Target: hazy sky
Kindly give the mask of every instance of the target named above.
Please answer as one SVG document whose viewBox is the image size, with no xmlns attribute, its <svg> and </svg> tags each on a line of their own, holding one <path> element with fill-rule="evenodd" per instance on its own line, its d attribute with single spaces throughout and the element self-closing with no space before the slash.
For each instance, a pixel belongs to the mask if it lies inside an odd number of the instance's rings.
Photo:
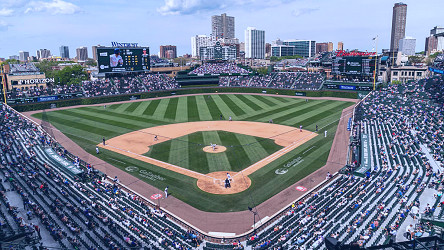
<svg viewBox="0 0 444 250">
<path fill-rule="evenodd" d="M 179 55 L 191 52 L 190 37 L 199 34 L 211 34 L 211 15 L 225 13 L 235 17 L 236 37 L 244 41 L 244 31 L 249 25 L 266 31 L 266 41 L 270 42 L 276 39 L 312 39 L 318 42 L 333 41 L 335 49 L 338 41 L 343 41 L 346 49 L 372 50 L 374 46 L 373 37 L 379 35 L 378 52 L 383 48 L 389 48 L 393 4 L 399 1 L 387 0 L 248 0 L 75 0 L 0 0 L 0 58 L 18 54 L 20 50 L 29 51 L 31 55 L 36 55 L 36 50 L 42 48 L 50 49 L 53 55 L 59 55 L 59 45 L 67 45 L 70 49 L 70 56 L 74 58 L 76 47 L 87 46 L 91 57 L 91 46 L 98 44 L 110 46 L 112 41 L 123 42 L 135 42 L 151 48 L 151 54 L 157 53 L 160 45 L 172 44 L 177 46 Z M 444 0 L 407 0 L 408 7 L 406 35 L 417 39 L 416 51 L 423 51 L 425 38 L 434 26 L 444 26 Z"/>
</svg>

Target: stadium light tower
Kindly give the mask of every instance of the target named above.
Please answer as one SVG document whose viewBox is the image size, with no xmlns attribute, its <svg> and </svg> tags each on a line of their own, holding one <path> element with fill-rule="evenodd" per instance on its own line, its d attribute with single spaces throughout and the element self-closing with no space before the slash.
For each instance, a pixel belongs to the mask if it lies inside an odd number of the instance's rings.
<svg viewBox="0 0 444 250">
<path fill-rule="evenodd" d="M 257 233 L 256 232 L 256 227 L 255 223 L 256 225 L 256 219 L 255 221 L 257 213 L 257 212 L 252 210 L 254 209 L 248 206 L 249 211 L 253 213 L 253 224 L 254 222 L 253 227 L 253 234 Z"/>
<path fill-rule="evenodd" d="M 373 91 L 375 90 L 376 80 L 376 75 L 378 60 L 378 52 L 377 48 L 378 42 L 378 36 L 376 36 L 376 37 L 372 39 L 375 41 L 375 53 L 376 51 L 375 67 L 373 77 L 374 77 L 373 84 Z"/>
</svg>

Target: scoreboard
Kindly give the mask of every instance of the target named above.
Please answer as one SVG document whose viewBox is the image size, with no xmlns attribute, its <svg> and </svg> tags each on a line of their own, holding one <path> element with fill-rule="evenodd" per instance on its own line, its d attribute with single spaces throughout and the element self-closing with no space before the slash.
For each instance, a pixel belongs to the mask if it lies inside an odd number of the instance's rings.
<svg viewBox="0 0 444 250">
<path fill-rule="evenodd" d="M 129 72 L 148 71 L 150 68 L 150 64 L 149 47 L 126 47 L 122 48 L 114 47 L 97 47 L 97 59 L 98 63 L 99 73 L 120 73 Z"/>
<path fill-rule="evenodd" d="M 337 57 L 333 59 L 332 68 L 332 75 L 357 76 L 369 76 L 369 77 L 373 76 L 373 72 L 375 69 L 376 58 L 371 56 L 346 56 L 342 57 Z"/>
</svg>

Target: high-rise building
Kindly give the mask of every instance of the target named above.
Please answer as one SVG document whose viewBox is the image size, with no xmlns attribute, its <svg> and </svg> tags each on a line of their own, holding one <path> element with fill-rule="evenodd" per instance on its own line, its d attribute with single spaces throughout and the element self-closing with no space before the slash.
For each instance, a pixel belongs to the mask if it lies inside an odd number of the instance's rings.
<svg viewBox="0 0 444 250">
<path fill-rule="evenodd" d="M 170 45 L 164 45 L 160 46 L 160 56 L 161 58 L 165 58 L 170 59 L 177 58 L 177 50 L 176 46 Z"/>
<path fill-rule="evenodd" d="M 316 54 L 321 53 L 328 52 L 329 50 L 329 43 L 325 42 L 323 43 L 316 43 Z"/>
<path fill-rule="evenodd" d="M 406 20 L 407 14 L 407 4 L 401 3 L 395 3 L 394 8 L 393 6 L 392 25 L 391 38 L 390 51 L 393 52 L 398 51 L 399 44 L 399 40 L 405 37 Z"/>
<path fill-rule="evenodd" d="M 23 51 L 19 51 L 19 60 L 23 62 L 24 62 L 28 61 L 29 53 L 30 52 Z"/>
<path fill-rule="evenodd" d="M 51 57 L 51 53 L 50 50 L 46 49 L 41 49 L 37 50 L 37 59 L 40 59 L 38 60 Z"/>
<path fill-rule="evenodd" d="M 265 57 L 265 31 L 261 30 L 257 30 L 256 28 L 252 27 L 248 27 L 245 31 L 245 57 L 247 58 L 260 59 L 264 59 Z"/>
<path fill-rule="evenodd" d="M 339 44 L 338 45 L 337 50 L 341 51 L 344 50 L 344 45 L 342 41 L 337 43 Z"/>
<path fill-rule="evenodd" d="M 192 37 L 191 36 L 191 41 L 192 57 L 196 57 L 195 58 L 200 56 L 200 48 L 203 47 L 214 46 L 215 44 L 214 38 L 213 40 L 212 37 L 204 35 L 197 35 Z"/>
<path fill-rule="evenodd" d="M 440 27 L 436 26 L 430 31 L 430 35 L 433 35 L 437 40 L 437 46 L 436 50 L 439 51 L 443 51 L 444 49 L 444 27 Z"/>
<path fill-rule="evenodd" d="M 77 57 L 76 55 L 77 60 L 82 61 L 86 61 L 88 58 L 88 54 L 87 47 L 80 47 L 76 49 L 76 51 Z"/>
<path fill-rule="evenodd" d="M 212 36 L 216 38 L 216 39 L 223 38 L 235 38 L 235 18 L 230 16 L 227 16 L 225 12 L 224 14 L 220 15 L 221 16 L 216 15 L 212 16 L 211 20 L 212 28 Z"/>
<path fill-rule="evenodd" d="M 100 47 L 104 47 L 100 45 L 94 45 L 96 46 L 92 46 L 92 50 L 93 58 L 96 62 L 97 60 L 97 48 Z"/>
<path fill-rule="evenodd" d="M 15 55 L 11 55 L 10 57 L 9 55 L 9 59 L 15 60 L 19 60 L 19 56 Z"/>
<path fill-rule="evenodd" d="M 398 51 L 402 52 L 403 56 L 404 55 L 410 56 L 415 55 L 416 45 L 416 39 L 411 37 L 406 37 L 399 40 Z"/>
<path fill-rule="evenodd" d="M 426 55 L 430 55 L 433 52 L 437 50 L 438 40 L 435 36 L 431 35 L 432 36 L 427 37 L 425 43 L 425 51 Z"/>
<path fill-rule="evenodd" d="M 332 52 L 333 50 L 333 43 L 332 42 L 328 42 L 328 47 L 327 52 Z"/>
<path fill-rule="evenodd" d="M 297 55 L 308 58 L 309 57 L 315 56 L 316 50 L 316 41 L 310 40 L 284 40 L 282 45 L 293 46 L 294 46 L 294 55 Z"/>
<path fill-rule="evenodd" d="M 64 45 L 60 46 L 59 51 L 60 49 L 60 57 L 64 59 L 66 59 L 70 58 L 69 55 L 69 47 L 67 46 L 62 46 Z"/>
<path fill-rule="evenodd" d="M 235 60 L 237 57 L 237 49 L 235 45 L 230 45 L 222 46 L 220 42 L 218 42 L 220 41 L 216 42 L 214 46 L 202 47 L 200 49 L 200 60 L 204 61 L 207 60 Z"/>
</svg>

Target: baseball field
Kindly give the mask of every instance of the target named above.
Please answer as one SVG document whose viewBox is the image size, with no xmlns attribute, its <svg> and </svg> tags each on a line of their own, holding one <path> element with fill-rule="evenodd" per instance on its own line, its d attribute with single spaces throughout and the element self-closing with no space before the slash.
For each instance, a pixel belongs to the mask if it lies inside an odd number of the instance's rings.
<svg viewBox="0 0 444 250">
<path fill-rule="evenodd" d="M 238 94 L 222 94 L 218 95 L 206 95 L 184 96 L 108 105 L 75 108 L 39 113 L 32 115 L 37 118 L 50 123 L 88 152 L 154 186 L 161 190 L 168 186 L 171 195 L 203 211 L 218 212 L 240 211 L 259 204 L 323 166 L 327 160 L 341 113 L 344 108 L 351 106 L 352 102 L 328 100 L 307 100 L 303 98 L 290 98 L 269 96 Z M 231 188 L 224 188 L 224 182 L 227 172 L 232 176 Z M 106 138 L 106 145 L 102 145 L 102 138 Z M 96 155 L 96 147 L 100 148 L 100 153 Z"/>
</svg>

